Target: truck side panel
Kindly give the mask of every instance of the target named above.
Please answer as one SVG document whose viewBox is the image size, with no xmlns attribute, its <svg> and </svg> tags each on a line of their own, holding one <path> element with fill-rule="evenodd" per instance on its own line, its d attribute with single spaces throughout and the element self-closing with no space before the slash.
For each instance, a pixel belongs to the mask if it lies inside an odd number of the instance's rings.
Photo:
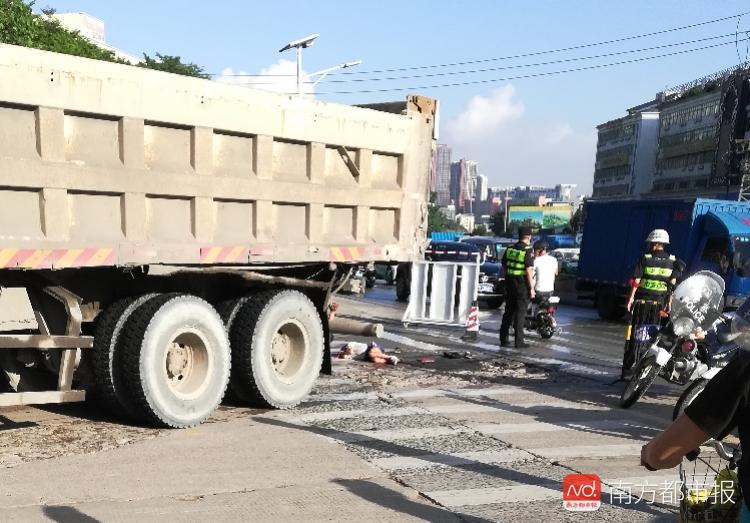
<svg viewBox="0 0 750 523">
<path fill-rule="evenodd" d="M 688 200 L 656 200 L 650 201 L 591 202 L 586 203 L 586 219 L 578 270 L 578 278 L 583 282 L 591 282 L 620 285 L 626 285 L 639 258 L 645 250 L 645 239 L 650 231 L 655 228 L 664 228 L 669 231 L 672 241 L 669 251 L 681 258 L 687 254 L 687 247 L 690 239 L 693 216 L 693 203 Z"/>
<path fill-rule="evenodd" d="M 403 115 L 327 103 L 126 66 L 0 44 L 0 204 L 4 210 L 0 223 L 0 268 L 56 268 L 107 265 L 163 263 L 188 264 L 233 264 L 384 260 L 410 260 L 419 256 L 425 243 L 426 207 L 433 138 L 435 101 L 410 96 Z"/>
</svg>

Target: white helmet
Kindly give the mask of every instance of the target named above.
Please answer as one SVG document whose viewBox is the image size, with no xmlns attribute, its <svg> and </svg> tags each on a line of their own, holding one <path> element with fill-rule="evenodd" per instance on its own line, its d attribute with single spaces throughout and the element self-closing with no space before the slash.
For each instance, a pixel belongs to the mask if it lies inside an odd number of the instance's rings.
<svg viewBox="0 0 750 523">
<path fill-rule="evenodd" d="M 654 243 L 669 244 L 670 241 L 668 232 L 663 229 L 654 229 L 648 236 L 646 240 L 647 243 Z"/>
</svg>

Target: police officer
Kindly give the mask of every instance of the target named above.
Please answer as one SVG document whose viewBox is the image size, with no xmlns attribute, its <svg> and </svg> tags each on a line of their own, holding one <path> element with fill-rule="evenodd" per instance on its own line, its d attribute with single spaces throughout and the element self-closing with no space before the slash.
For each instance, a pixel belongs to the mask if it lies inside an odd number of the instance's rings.
<svg viewBox="0 0 750 523">
<path fill-rule="evenodd" d="M 515 348 L 524 348 L 528 346 L 524 343 L 524 327 L 526 311 L 530 302 L 534 297 L 534 276 L 533 253 L 530 245 L 531 237 L 531 229 L 527 227 L 520 227 L 519 232 L 519 241 L 506 249 L 503 255 L 502 262 L 505 272 L 506 291 L 505 300 L 505 308 L 500 329 L 500 342 L 502 346 L 509 347 L 509 331 L 513 322 L 515 333 Z"/>
<path fill-rule="evenodd" d="M 632 313 L 623 362 L 623 377 L 627 374 L 634 363 L 635 351 L 639 325 L 660 323 L 659 312 L 663 310 L 668 312 L 670 308 L 672 291 L 684 267 L 683 263 L 673 255 L 666 252 L 665 248 L 670 242 L 668 231 L 661 229 L 655 229 L 648 236 L 646 240 L 648 248 L 636 267 L 631 282 L 631 289 L 626 308 Z"/>
</svg>

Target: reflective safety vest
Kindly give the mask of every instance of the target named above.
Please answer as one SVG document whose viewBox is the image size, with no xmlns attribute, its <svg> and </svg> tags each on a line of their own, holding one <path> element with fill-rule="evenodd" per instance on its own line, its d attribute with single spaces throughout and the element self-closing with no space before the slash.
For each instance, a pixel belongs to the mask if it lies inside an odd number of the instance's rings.
<svg viewBox="0 0 750 523">
<path fill-rule="evenodd" d="M 670 279 L 671 281 L 676 258 L 673 254 L 666 257 L 655 257 L 651 254 L 645 254 L 644 259 L 643 275 L 640 280 L 639 288 L 650 292 L 659 293 L 666 293 L 669 289 Z"/>
<path fill-rule="evenodd" d="M 507 248 L 506 251 L 507 276 L 512 276 L 516 277 L 525 275 L 526 273 L 525 259 L 530 246 L 528 246 L 522 250 L 513 246 Z"/>
</svg>

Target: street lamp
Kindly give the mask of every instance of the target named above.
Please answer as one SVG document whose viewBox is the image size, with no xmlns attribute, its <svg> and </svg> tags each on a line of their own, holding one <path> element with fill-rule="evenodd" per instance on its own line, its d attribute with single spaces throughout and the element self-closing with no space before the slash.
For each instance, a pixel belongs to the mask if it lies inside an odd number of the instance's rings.
<svg viewBox="0 0 750 523">
<path fill-rule="evenodd" d="M 302 92 L 301 86 L 302 82 L 302 49 L 311 46 L 321 34 L 317 33 L 312 35 L 290 42 L 279 50 L 280 53 L 291 49 L 295 49 L 296 55 L 296 77 L 297 93 L 299 96 Z M 313 86 L 317 85 L 321 80 L 331 72 L 337 70 L 356 66 L 361 64 L 363 60 L 355 60 L 357 61 L 347 62 L 312 73 L 306 76 L 322 75 L 313 84 Z"/>
<path fill-rule="evenodd" d="M 311 73 L 307 76 L 309 77 L 317 75 L 321 75 L 313 84 L 314 87 L 316 85 L 331 72 L 339 69 L 343 69 L 356 66 L 361 64 L 363 60 L 355 60 L 357 61 L 348 62 L 344 63 Z M 298 95 L 299 93 L 299 87 L 298 89 Z"/>
<path fill-rule="evenodd" d="M 509 212 L 508 201 L 513 199 L 511 198 L 513 197 L 507 196 L 507 192 L 505 197 L 503 197 L 504 203 L 505 216 L 503 217 L 505 218 L 504 223 L 504 231 L 507 235 L 508 230 L 509 216 Z"/>
<path fill-rule="evenodd" d="M 296 52 L 296 72 L 297 94 L 301 94 L 301 81 L 302 59 L 302 49 L 305 48 L 310 47 L 319 36 L 319 32 L 312 35 L 290 42 L 279 50 L 280 53 L 294 48 Z"/>
</svg>

